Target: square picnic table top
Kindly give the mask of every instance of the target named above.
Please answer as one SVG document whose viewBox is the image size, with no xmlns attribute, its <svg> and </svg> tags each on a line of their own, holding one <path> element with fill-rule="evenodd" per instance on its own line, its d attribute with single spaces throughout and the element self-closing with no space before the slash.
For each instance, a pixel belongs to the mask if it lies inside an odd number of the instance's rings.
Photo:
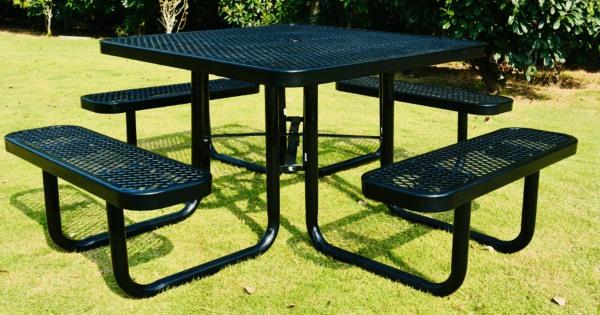
<svg viewBox="0 0 600 315">
<path fill-rule="evenodd" d="M 101 52 L 105 54 L 248 81 L 266 85 L 285 87 L 307 86 L 370 75 L 417 68 L 448 62 L 464 60 L 484 56 L 486 44 L 478 41 L 342 28 L 323 26 L 290 24 L 245 28 L 239 28 L 115 38 L 100 41 Z"/>
</svg>

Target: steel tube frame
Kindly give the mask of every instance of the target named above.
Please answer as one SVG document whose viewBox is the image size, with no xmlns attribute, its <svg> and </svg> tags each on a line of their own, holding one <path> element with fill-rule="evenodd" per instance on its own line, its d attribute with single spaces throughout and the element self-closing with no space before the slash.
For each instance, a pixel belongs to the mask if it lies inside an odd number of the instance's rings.
<svg viewBox="0 0 600 315">
<path fill-rule="evenodd" d="M 80 240 L 73 240 L 64 235 L 62 228 L 62 223 L 60 211 L 58 184 L 57 177 L 43 170 L 43 182 L 48 232 L 53 242 L 62 249 L 71 252 L 79 252 L 92 249 L 109 244 L 109 233 L 106 232 L 87 237 Z M 183 221 L 194 213 L 199 203 L 199 200 L 195 200 L 186 204 L 182 210 L 155 218 L 129 225 L 124 227 L 128 238 L 137 235 L 168 225 Z"/>
<path fill-rule="evenodd" d="M 492 246 L 496 251 L 504 253 L 512 253 L 520 251 L 528 245 L 533 237 L 535 229 L 539 180 L 539 171 L 526 177 L 524 186 L 521 227 L 520 233 L 515 239 L 507 241 L 501 240 L 485 234 L 472 231 L 470 233 L 470 238 L 481 244 Z M 451 232 L 454 230 L 454 226 L 450 224 L 411 212 L 397 206 L 389 205 L 388 206 L 393 215 L 397 216 L 414 223 L 421 224 L 434 228 Z"/>
<path fill-rule="evenodd" d="M 455 221 L 456 231 L 453 235 L 453 242 L 451 268 L 451 272 L 447 280 L 441 283 L 434 283 L 427 280 L 356 254 L 347 251 L 329 244 L 321 233 L 318 224 L 318 177 L 319 173 L 318 164 L 318 91 L 316 86 L 304 87 L 304 157 L 305 175 L 306 221 L 309 236 L 317 250 L 338 260 L 353 264 L 377 274 L 408 285 L 420 290 L 428 292 L 438 296 L 446 296 L 456 291 L 463 283 L 467 270 L 471 208 L 470 202 L 455 209 Z M 393 115 L 394 111 L 393 88 L 393 73 L 380 75 L 380 97 L 381 151 L 381 161 L 382 165 L 393 163 Z"/>
<path fill-rule="evenodd" d="M 143 285 L 136 283 L 131 277 L 129 270 L 126 240 L 128 235 L 124 223 L 123 210 L 107 202 L 107 212 L 112 264 L 116 282 L 123 291 L 132 297 L 151 297 L 170 287 L 177 286 L 215 273 L 224 267 L 260 255 L 269 249 L 275 240 L 279 229 L 280 219 L 280 193 L 279 186 L 280 182 L 279 163 L 279 115 L 277 99 L 278 91 L 275 87 L 265 86 L 265 105 L 267 168 L 266 166 L 267 182 L 267 206 L 268 224 L 265 233 L 256 245 L 157 280 L 149 284 Z M 200 119 L 198 129 L 206 130 L 207 119 Z M 208 114 L 208 108 L 202 112 Z M 203 141 L 202 145 L 211 141 Z M 192 92 L 195 86 L 192 82 Z"/>
<path fill-rule="evenodd" d="M 210 172 L 210 138 L 211 134 L 210 125 L 209 102 L 210 95 L 209 80 L 208 73 L 192 71 L 191 82 L 191 132 L 192 139 L 191 143 L 191 155 L 192 161 L 191 165 L 202 168 Z"/>
<path fill-rule="evenodd" d="M 134 111 L 127 111 L 126 114 L 126 131 L 127 143 L 133 146 L 137 146 L 137 142 L 136 121 L 136 112 Z"/>
<path fill-rule="evenodd" d="M 287 136 L 305 136 L 305 132 L 296 134 L 287 133 L 286 116 L 286 108 L 285 87 L 277 87 L 277 99 L 279 116 L 281 117 L 278 124 L 279 132 L 279 161 L 282 171 L 288 173 L 293 173 L 304 170 L 303 163 L 293 164 L 287 163 L 286 159 L 288 149 Z M 374 152 L 363 155 L 323 167 L 319 169 L 319 177 L 326 176 L 338 172 L 360 166 L 380 158 L 381 147 Z M 256 173 L 266 173 L 265 167 L 229 156 L 218 153 L 211 143 L 210 154 L 211 158 L 229 164 L 245 168 Z M 381 136 L 344 135 L 338 134 L 319 134 L 320 137 L 350 138 L 363 139 L 381 139 Z M 244 133 L 242 134 L 227 134 L 211 136 L 215 138 L 220 137 L 229 137 L 262 136 L 267 133 Z M 390 94 L 393 100 L 393 74 L 391 75 L 392 83 L 392 93 Z M 293 170 L 288 170 L 288 167 Z"/>
</svg>

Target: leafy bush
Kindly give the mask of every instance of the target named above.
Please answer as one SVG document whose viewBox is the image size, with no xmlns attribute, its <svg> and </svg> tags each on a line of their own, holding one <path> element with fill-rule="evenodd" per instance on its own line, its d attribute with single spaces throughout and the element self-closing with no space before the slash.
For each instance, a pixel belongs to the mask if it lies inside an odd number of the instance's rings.
<svg viewBox="0 0 600 315">
<path fill-rule="evenodd" d="M 600 29 L 600 20 L 599 16 L 600 0 L 509 0 L 488 1 L 476 0 L 457 1 L 453 0 L 445 0 L 442 10 L 440 25 L 442 29 L 448 31 L 448 36 L 475 39 L 487 42 L 490 48 L 488 56 L 499 66 L 501 72 L 507 72 L 513 69 L 523 71 L 528 81 L 532 72 L 537 73 L 538 67 L 543 66 L 553 68 L 558 64 L 564 64 L 569 53 L 577 49 L 598 49 L 598 41 Z M 480 67 L 491 67 L 494 65 L 485 65 L 486 61 L 477 61 Z"/>
<path fill-rule="evenodd" d="M 243 27 L 247 27 L 265 25 L 271 24 L 274 16 L 270 13 L 273 6 L 272 2 L 269 0 L 248 0 L 244 1 L 228 0 L 221 0 L 220 3 L 221 8 L 220 10 L 220 14 L 225 21 L 232 25 Z"/>
</svg>

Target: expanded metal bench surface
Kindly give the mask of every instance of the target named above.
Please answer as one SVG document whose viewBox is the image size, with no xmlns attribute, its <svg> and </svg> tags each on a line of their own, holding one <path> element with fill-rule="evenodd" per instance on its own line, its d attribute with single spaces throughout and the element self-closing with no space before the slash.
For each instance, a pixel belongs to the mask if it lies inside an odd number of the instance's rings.
<svg viewBox="0 0 600 315">
<path fill-rule="evenodd" d="M 211 174 L 204 170 L 187 165 L 123 143 L 119 141 L 77 126 L 56 126 L 16 132 L 6 135 L 6 150 L 41 168 L 46 172 L 72 183 L 118 207 L 131 210 L 149 210 L 162 208 L 202 198 L 210 194 Z"/>
<path fill-rule="evenodd" d="M 81 97 L 81 104 L 82 108 L 98 113 L 112 114 L 184 104 L 191 103 L 191 83 L 178 84 L 118 91 L 86 95 Z M 218 79 L 209 81 L 210 96 L 210 100 L 253 94 L 259 93 L 259 85 L 249 82 L 232 79 Z"/>
<path fill-rule="evenodd" d="M 269 224 L 262 239 L 255 245 L 143 285 L 135 282 L 129 272 L 126 238 L 181 221 L 193 214 L 202 198 L 211 193 L 211 174 L 207 171 L 163 157 L 80 127 L 72 126 L 55 126 L 14 132 L 5 136 L 6 150 L 42 168 L 48 233 L 55 244 L 67 251 L 83 251 L 110 244 L 114 277 L 120 288 L 126 293 L 135 297 L 147 297 L 155 295 L 167 288 L 175 286 L 215 273 L 224 267 L 261 254 L 271 246 L 277 234 L 279 222 L 279 213 L 268 212 Z M 62 230 L 61 215 L 59 201 L 58 177 L 63 179 L 105 200 L 109 231 L 78 240 L 67 238 Z M 174 205 L 187 202 L 182 210 L 152 219 L 125 226 L 124 208 L 131 210 L 151 210 Z"/>
<path fill-rule="evenodd" d="M 469 238 L 493 247 L 500 252 L 511 253 L 519 251 L 528 245 L 534 235 L 540 170 L 576 153 L 577 139 L 568 135 L 524 128 L 506 128 L 412 158 L 388 165 L 366 173 L 362 177 L 363 194 L 367 197 L 387 204 L 393 214 L 410 221 L 453 232 L 451 272 L 447 280 L 441 283 L 434 283 L 414 275 L 327 244 L 323 245 L 325 252 L 338 259 L 349 262 L 376 273 L 438 296 L 446 296 L 456 291 L 462 284 L 466 275 L 468 258 Z M 511 241 L 504 241 L 479 232 L 470 231 L 471 201 L 523 177 L 525 178 L 521 228 L 519 235 Z M 454 225 L 404 210 L 404 208 L 420 212 L 439 212 L 454 209 Z"/>
<path fill-rule="evenodd" d="M 531 129 L 509 128 L 500 130 L 428 153 L 368 172 L 363 175 L 363 194 L 368 198 L 422 212 L 438 212 L 450 210 L 521 178 L 536 172 L 575 153 L 577 141 L 573 136 Z"/>
<path fill-rule="evenodd" d="M 513 100 L 506 97 L 438 87 L 399 81 L 395 81 L 394 98 L 397 101 L 437 108 L 468 113 L 478 115 L 495 115 L 510 111 L 512 110 Z M 375 77 L 361 77 L 354 79 L 336 82 L 336 89 L 345 92 L 374 97 L 378 97 L 379 89 L 379 78 Z"/>
</svg>

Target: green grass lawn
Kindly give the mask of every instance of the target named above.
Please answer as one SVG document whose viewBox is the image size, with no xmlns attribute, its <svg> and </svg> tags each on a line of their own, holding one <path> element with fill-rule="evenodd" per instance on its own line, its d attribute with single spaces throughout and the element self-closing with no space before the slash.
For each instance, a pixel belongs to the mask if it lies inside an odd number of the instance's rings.
<svg viewBox="0 0 600 315">
<path fill-rule="evenodd" d="M 600 181 L 600 74 L 579 71 L 568 74 L 583 83 L 579 90 L 530 87 L 508 89 L 515 100 L 513 111 L 487 120 L 483 117 L 469 116 L 469 137 L 476 136 L 504 127 L 529 127 L 571 134 L 580 140 L 577 155 L 541 171 L 536 235 L 530 245 L 519 253 L 508 255 L 489 251 L 482 245 L 471 241 L 468 274 L 462 287 L 450 297 L 438 298 L 327 257 L 313 248 L 306 232 L 304 213 L 304 174 L 281 175 L 281 230 L 272 248 L 262 256 L 225 268 L 216 274 L 167 291 L 151 299 L 134 300 L 123 295 L 114 280 L 107 246 L 82 253 L 66 253 L 51 242 L 46 229 L 41 169 L 7 153 L 0 143 L 0 313 L 77 313 L 324 314 L 427 314 L 450 313 L 500 314 L 597 314 L 600 301 Z M 100 115 L 80 109 L 79 96 L 93 93 L 190 81 L 190 72 L 100 54 L 98 40 L 66 40 L 0 33 L 0 135 L 23 129 L 62 124 L 79 125 L 125 141 L 125 115 Z M 265 176 L 214 161 L 212 165 L 213 193 L 203 200 L 195 214 L 183 222 L 132 238 L 128 243 L 132 277 L 142 284 L 255 244 L 267 228 Z M 372 201 L 362 207 L 360 174 L 380 166 L 378 161 L 319 180 L 320 221 L 324 235 L 331 243 L 436 282 L 446 279 L 450 268 L 451 234 L 406 222 L 391 216 L 385 205 Z M 456 142 L 456 113 L 396 102 L 395 121 L 395 161 Z M 190 162 L 190 105 L 138 112 L 139 146 L 184 162 Z M 378 100 L 335 91 L 333 83 L 319 86 L 320 118 L 319 131 L 378 135 Z M 519 233 L 523 180 L 474 201 L 472 224 L 474 230 L 509 240 Z M 76 239 L 107 230 L 104 201 L 59 179 L 64 230 Z M 264 130 L 264 93 L 210 102 L 213 133 Z M 325 165 L 377 149 L 378 142 L 324 138 L 320 140 L 320 164 Z M 257 137 L 214 141 L 218 151 L 264 165 L 264 138 Z M 287 89 L 288 114 L 302 115 L 302 89 Z M 127 224 L 178 210 L 179 206 L 152 212 L 125 211 Z M 451 213 L 435 214 L 436 218 L 451 222 Z M 553 296 L 567 299 L 564 307 L 552 302 Z M 464 86 L 476 88 L 480 85 L 471 79 Z M 247 294 L 246 286 L 257 289 Z"/>
</svg>

